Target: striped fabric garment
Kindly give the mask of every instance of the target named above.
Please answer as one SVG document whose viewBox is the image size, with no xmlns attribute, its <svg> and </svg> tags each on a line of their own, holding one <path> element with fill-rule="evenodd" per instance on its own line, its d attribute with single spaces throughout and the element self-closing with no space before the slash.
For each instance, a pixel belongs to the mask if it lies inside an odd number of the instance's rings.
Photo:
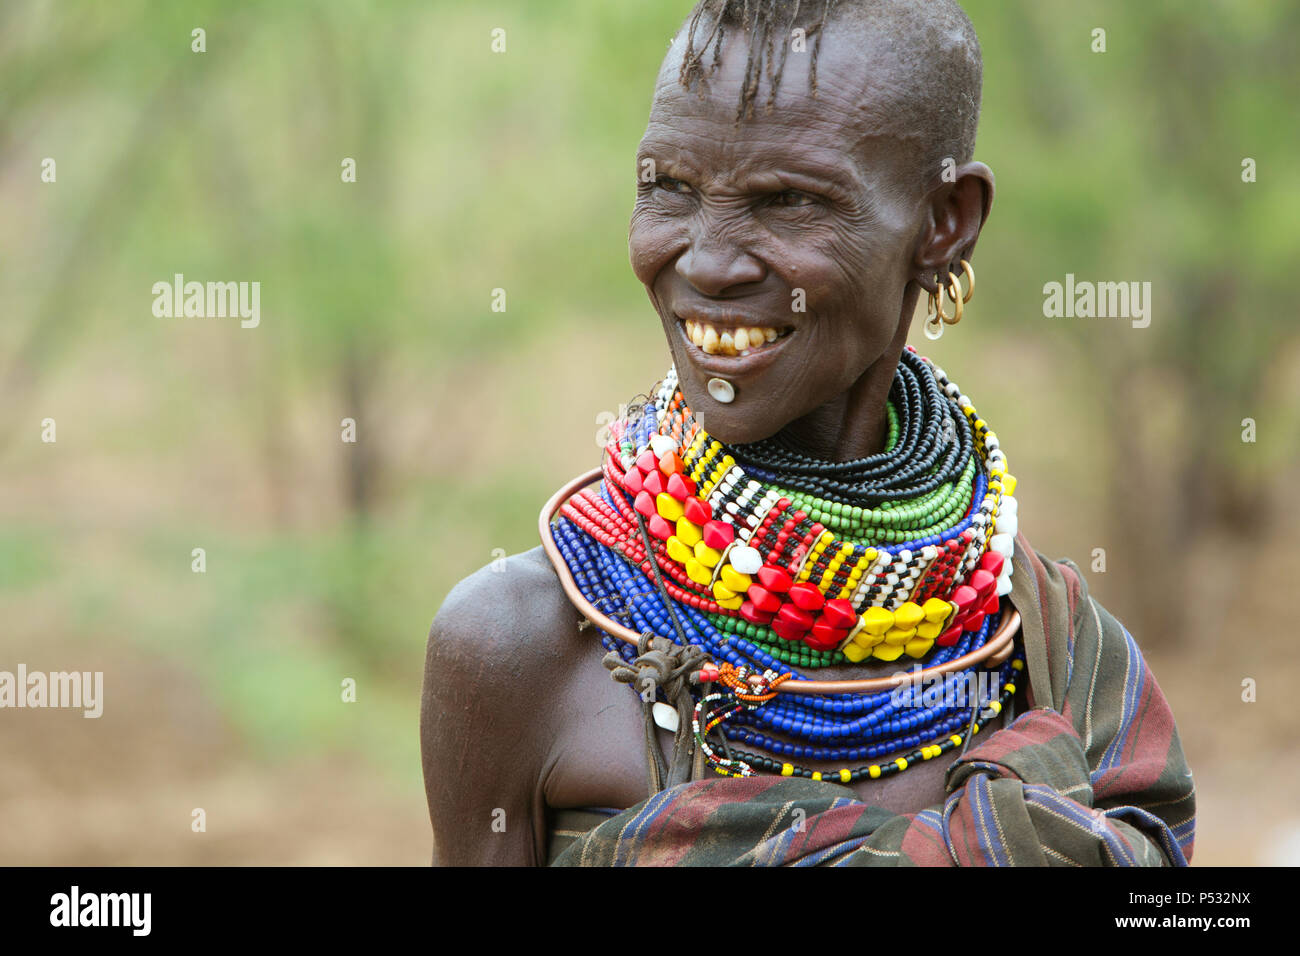
<svg viewBox="0 0 1300 956">
<path fill-rule="evenodd" d="M 846 865 L 994 865 L 1186 865 L 1193 851 L 1195 792 L 1170 709 L 1136 644 L 1122 624 L 1091 599 L 1077 565 L 1043 558 L 1018 534 L 1011 598 L 1021 615 L 1032 708 L 974 745 L 948 769 L 945 803 L 899 816 L 859 801 L 851 790 L 837 784 L 787 777 L 716 778 L 688 783 L 663 791 L 596 827 L 562 852 L 553 865 Z"/>
</svg>

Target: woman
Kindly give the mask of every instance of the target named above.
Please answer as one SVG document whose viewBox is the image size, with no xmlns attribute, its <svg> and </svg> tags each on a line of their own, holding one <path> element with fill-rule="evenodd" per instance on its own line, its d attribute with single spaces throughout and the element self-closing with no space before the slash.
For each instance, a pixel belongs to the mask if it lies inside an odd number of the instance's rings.
<svg viewBox="0 0 1300 956">
<path fill-rule="evenodd" d="M 600 488 L 560 497 L 542 547 L 466 578 L 448 596 L 430 631 L 422 721 L 425 778 L 439 864 L 489 863 L 1185 863 L 1192 846 L 1194 792 L 1169 709 L 1127 631 L 1089 597 L 1075 565 L 1041 558 L 1018 531 L 1012 478 L 996 436 L 947 376 L 905 346 L 921 293 L 929 295 L 931 336 L 959 317 L 973 290 L 972 252 L 993 202 L 993 172 L 973 159 L 982 67 L 975 31 L 957 4 L 938 0 L 751 3 L 701 0 L 666 54 L 637 160 L 638 194 L 628 237 L 632 266 L 660 317 L 674 366 L 613 429 Z M 962 700 L 888 680 L 912 664 L 970 680 Z M 831 694 L 794 693 L 799 681 L 877 681 L 868 692 L 831 683 Z"/>
</svg>

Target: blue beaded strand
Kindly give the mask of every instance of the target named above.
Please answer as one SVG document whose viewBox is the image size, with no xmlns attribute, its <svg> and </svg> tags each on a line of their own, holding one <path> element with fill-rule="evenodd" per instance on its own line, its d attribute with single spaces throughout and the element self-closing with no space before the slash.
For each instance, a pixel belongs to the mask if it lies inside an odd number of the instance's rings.
<svg viewBox="0 0 1300 956">
<path fill-rule="evenodd" d="M 968 723 L 970 706 L 943 703 L 921 707 L 916 699 L 917 689 L 907 684 L 901 690 L 864 694 L 779 696 L 762 707 L 737 714 L 722 730 L 728 740 L 796 759 L 856 761 L 875 758 L 926 744 L 958 731 Z M 620 554 L 589 537 L 564 517 L 552 526 L 562 556 L 586 598 L 611 617 L 622 618 L 632 630 L 653 632 L 674 640 L 675 632 L 661 594 L 640 570 Z M 700 645 L 715 660 L 784 672 L 787 668 L 749 640 L 717 629 L 699 609 L 682 603 L 675 608 L 689 643 Z M 966 632 L 956 645 L 938 650 L 928 665 L 948 662 L 982 646 L 996 628 L 998 615 L 988 617 L 977 632 Z M 636 653 L 634 648 L 601 630 L 601 644 L 630 662 Z M 1004 682 L 1011 674 L 1010 661 L 997 673 Z M 959 680 L 979 672 L 975 667 L 949 678 Z M 798 742 L 776 740 L 763 731 L 777 732 Z"/>
</svg>

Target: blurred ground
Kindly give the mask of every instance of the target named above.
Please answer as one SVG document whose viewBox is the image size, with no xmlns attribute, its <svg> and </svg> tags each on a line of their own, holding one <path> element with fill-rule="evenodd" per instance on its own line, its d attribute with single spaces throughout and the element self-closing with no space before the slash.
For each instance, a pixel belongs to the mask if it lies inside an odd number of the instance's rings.
<svg viewBox="0 0 1300 956">
<path fill-rule="evenodd" d="M 274 760 L 249 758 L 247 740 L 227 723 L 194 676 L 142 656 L 102 662 L 110 677 L 105 716 L 93 722 L 79 713 L 25 711 L 7 720 L 11 732 L 0 737 L 0 812 L 6 822 L 0 829 L 0 861 L 5 865 L 428 865 L 431 846 L 422 797 L 377 780 L 363 752 Z M 204 809 L 206 831 L 192 831 L 193 809 Z M 65 657 L 47 645 L 25 659 Z"/>
</svg>

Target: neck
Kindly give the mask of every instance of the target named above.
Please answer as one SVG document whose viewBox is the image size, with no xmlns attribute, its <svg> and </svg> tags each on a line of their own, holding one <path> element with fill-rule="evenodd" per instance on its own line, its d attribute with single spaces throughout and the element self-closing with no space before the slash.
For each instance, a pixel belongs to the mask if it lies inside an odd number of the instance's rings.
<svg viewBox="0 0 1300 956">
<path fill-rule="evenodd" d="M 919 290 L 909 285 L 895 337 L 882 355 L 841 395 L 786 425 L 774 436 L 786 447 L 819 460 L 842 462 L 863 458 L 883 451 L 888 432 L 886 406 L 901 352 L 905 346 L 912 312 L 915 308 Z"/>
</svg>

